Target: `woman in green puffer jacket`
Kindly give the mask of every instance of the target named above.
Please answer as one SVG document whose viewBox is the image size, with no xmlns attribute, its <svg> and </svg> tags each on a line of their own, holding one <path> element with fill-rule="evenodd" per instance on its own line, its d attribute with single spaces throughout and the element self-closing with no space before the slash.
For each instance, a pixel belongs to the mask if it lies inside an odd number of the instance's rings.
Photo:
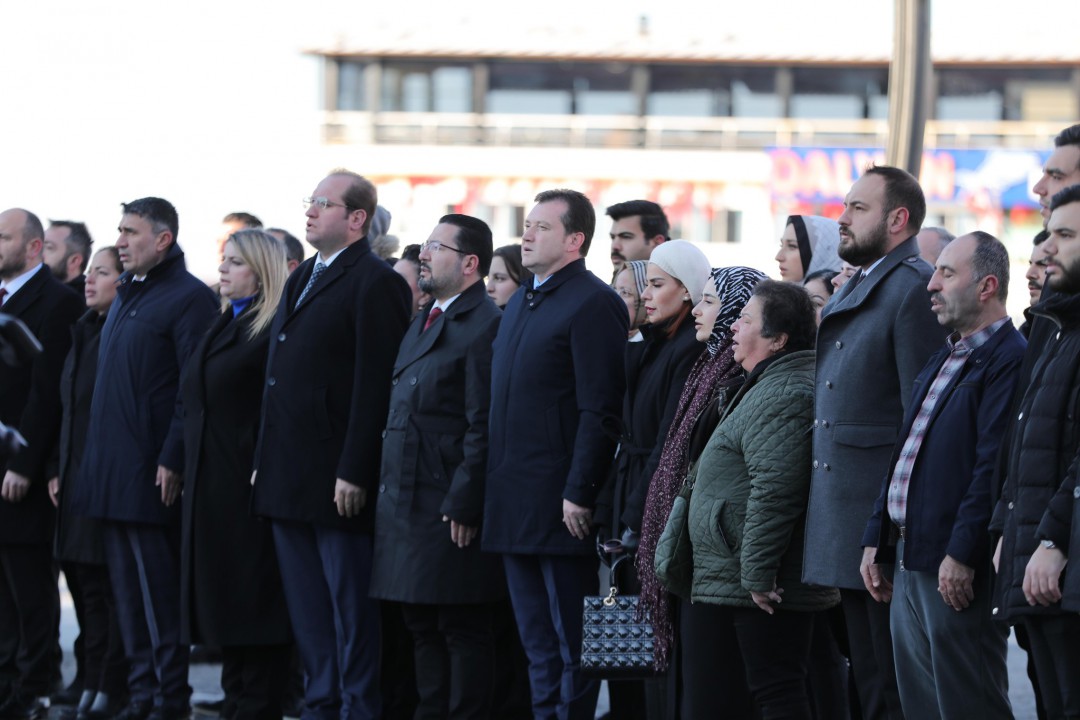
<svg viewBox="0 0 1080 720">
<path fill-rule="evenodd" d="M 745 383 L 727 408 L 690 476 L 695 485 L 690 499 L 688 524 L 693 553 L 692 602 L 705 604 L 715 618 L 710 674 L 698 665 L 693 675 L 712 678 L 712 682 L 689 683 L 684 689 L 687 710 L 715 703 L 716 684 L 731 667 L 731 657 L 741 657 L 751 695 L 763 719 L 812 717 L 806 689 L 806 674 L 815 612 L 839 603 L 838 590 L 802 584 L 803 533 L 809 492 L 814 389 L 815 311 L 804 289 L 793 284 L 764 280 L 756 289 L 733 328 L 735 358 L 749 374 Z"/>
</svg>

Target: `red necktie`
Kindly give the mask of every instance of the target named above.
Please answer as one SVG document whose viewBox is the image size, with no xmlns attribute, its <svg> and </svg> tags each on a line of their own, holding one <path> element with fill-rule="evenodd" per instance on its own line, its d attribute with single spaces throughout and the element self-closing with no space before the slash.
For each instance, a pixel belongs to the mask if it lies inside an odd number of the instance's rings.
<svg viewBox="0 0 1080 720">
<path fill-rule="evenodd" d="M 426 331 L 442 313 L 442 309 L 436 306 L 432 308 L 426 321 L 424 327 L 424 331 Z"/>
<path fill-rule="evenodd" d="M 4 299 L 8 293 L 8 292 L 6 288 L 0 288 L 0 305 L 2 305 L 4 300 Z"/>
</svg>

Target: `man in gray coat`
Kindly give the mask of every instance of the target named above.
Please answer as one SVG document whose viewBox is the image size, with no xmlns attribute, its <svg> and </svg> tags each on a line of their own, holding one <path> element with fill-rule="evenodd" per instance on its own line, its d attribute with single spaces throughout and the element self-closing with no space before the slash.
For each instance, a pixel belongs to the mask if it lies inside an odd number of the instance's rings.
<svg viewBox="0 0 1080 720">
<path fill-rule="evenodd" d="M 487 295 L 483 281 L 493 255 L 491 230 L 483 220 L 455 213 L 442 217 L 420 252 L 420 286 L 436 300 L 414 318 L 400 346 L 394 367 L 388 419 L 383 435 L 382 465 L 376 514 L 371 596 L 402 603 L 402 613 L 415 647 L 418 717 L 491 718 L 490 704 L 494 671 L 493 603 L 508 595 L 499 556 L 482 552 L 476 538 L 483 513 L 487 453 L 492 347 L 502 313 Z"/>
<path fill-rule="evenodd" d="M 845 200 L 845 210 L 839 219 L 841 239 L 838 251 L 842 260 L 862 268 L 824 307 L 818 335 L 812 483 L 805 540 L 804 581 L 840 588 L 850 647 L 850 657 L 864 719 L 902 718 L 893 662 L 888 605 L 876 603 L 865 588 L 859 571 L 862 554 L 862 535 L 886 473 L 915 377 L 944 340 L 946 330 L 937 323 L 926 288 L 933 270 L 920 256 L 915 237 L 925 216 L 925 196 L 913 175 L 890 166 L 872 166 L 853 186 Z"/>
</svg>

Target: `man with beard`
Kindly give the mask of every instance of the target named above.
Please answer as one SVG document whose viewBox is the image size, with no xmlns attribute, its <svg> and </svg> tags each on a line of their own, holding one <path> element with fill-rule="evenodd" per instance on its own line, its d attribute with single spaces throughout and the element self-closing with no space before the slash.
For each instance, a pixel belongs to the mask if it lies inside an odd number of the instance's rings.
<svg viewBox="0 0 1080 720">
<path fill-rule="evenodd" d="M 85 278 L 84 274 L 89 262 L 91 254 L 92 239 L 85 224 L 80 222 L 61 220 L 49 220 L 50 224 L 44 235 L 43 260 L 58 280 L 66 284 L 81 296 L 85 286 Z"/>
<path fill-rule="evenodd" d="M 609 206 L 605 212 L 613 220 L 610 232 L 611 244 L 611 258 L 614 268 L 611 285 L 628 262 L 639 260 L 648 261 L 653 249 L 660 244 L 668 240 L 669 222 L 662 208 L 656 203 L 645 200 L 632 200 Z"/>
<path fill-rule="evenodd" d="M 928 289 L 940 324 L 955 331 L 918 376 L 892 462 L 863 538 L 862 574 L 867 589 L 878 602 L 892 602 L 890 617 L 900 695 L 904 712 L 911 718 L 1013 718 L 1007 691 L 1007 628 L 991 619 L 991 554 L 986 529 L 993 506 L 990 493 L 996 459 L 1026 343 L 1009 319 L 1005 306 L 1009 276 L 1009 255 L 1001 241 L 978 230 L 948 244 L 941 253 Z M 878 563 L 900 561 L 894 587 L 881 576 Z"/>
<path fill-rule="evenodd" d="M 1061 577 L 1068 559 L 1067 552 L 1080 550 L 1073 532 L 1078 493 L 1076 461 L 1080 423 L 1075 411 L 1080 388 L 1077 372 L 1080 367 L 1080 184 L 1055 194 L 1050 204 L 1049 237 L 1043 244 L 1047 257 L 1047 280 L 1053 293 L 1031 309 L 1036 317 L 1048 319 L 1056 331 L 1041 350 L 1015 416 L 1012 435 L 1008 438 L 1005 483 L 990 528 L 1001 532 L 997 548 L 998 572 L 995 584 L 995 617 L 1017 623 L 1025 629 L 1038 680 L 1040 697 L 1049 717 L 1080 717 L 1080 615 L 1080 590 L 1075 572 L 1067 573 L 1063 592 Z"/>
<path fill-rule="evenodd" d="M 841 238 L 838 253 L 844 261 L 862 268 L 823 308 L 817 344 L 816 406 L 811 493 L 807 517 L 804 581 L 840 588 L 850 647 L 850 658 L 864 719 L 902 718 L 896 682 L 887 605 L 874 601 L 860 576 L 863 533 L 882 485 L 915 378 L 946 335 L 931 309 L 927 286 L 933 271 L 921 258 L 915 237 L 925 216 L 925 197 L 915 178 L 899 168 L 872 165 L 848 193 L 839 221 Z"/>
</svg>

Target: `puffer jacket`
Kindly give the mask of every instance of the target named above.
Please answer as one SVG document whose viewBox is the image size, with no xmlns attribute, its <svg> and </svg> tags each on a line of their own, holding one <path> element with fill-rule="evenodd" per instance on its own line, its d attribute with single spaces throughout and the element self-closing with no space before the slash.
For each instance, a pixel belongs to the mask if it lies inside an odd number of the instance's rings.
<svg viewBox="0 0 1080 720">
<path fill-rule="evenodd" d="M 782 609 L 810 612 L 829 608 L 839 602 L 839 591 L 801 582 L 805 519 L 809 494 L 815 370 L 813 350 L 792 352 L 763 362 L 755 369 L 726 410 L 691 474 L 695 483 L 690 501 L 688 522 L 693 553 L 692 601 L 743 607 L 754 607 L 750 592 L 768 592 L 775 586 L 783 589 Z"/>
<path fill-rule="evenodd" d="M 1041 536 L 1037 530 L 1055 494 L 1065 480 L 1080 443 L 1080 295 L 1052 295 L 1032 308 L 1034 316 L 1049 318 L 1056 326 L 1034 364 L 1030 383 L 1017 410 L 1009 442 L 1005 483 L 990 525 L 991 534 L 1002 538 L 1001 558 L 994 588 L 994 617 L 1000 620 L 1015 620 L 1017 616 L 1057 614 L 1063 610 L 1058 602 L 1048 607 L 1027 605 L 1022 587 L 1026 566 L 1040 539 L 1051 534 L 1048 527 Z"/>
</svg>

